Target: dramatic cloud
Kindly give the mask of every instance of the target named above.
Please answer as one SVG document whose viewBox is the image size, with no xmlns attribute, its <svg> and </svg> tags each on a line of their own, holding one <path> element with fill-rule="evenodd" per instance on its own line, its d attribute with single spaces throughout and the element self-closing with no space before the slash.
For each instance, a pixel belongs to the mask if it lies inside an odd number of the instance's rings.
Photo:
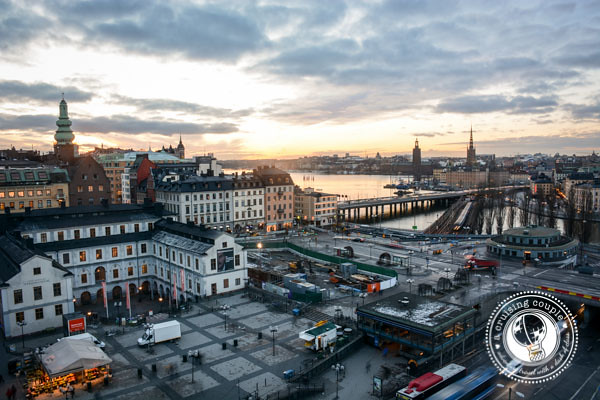
<svg viewBox="0 0 600 400">
<path fill-rule="evenodd" d="M 61 93 L 66 93 L 70 101 L 84 102 L 88 101 L 92 98 L 92 94 L 71 86 L 59 87 L 58 86 L 42 82 L 32 83 L 28 83 L 17 81 L 0 81 L 0 101 L 5 102 L 20 102 L 49 103 L 56 104 L 61 99 Z"/>
<path fill-rule="evenodd" d="M 547 113 L 553 111 L 558 104 L 554 98 L 549 96 L 537 98 L 526 96 L 517 96 L 510 99 L 504 96 L 496 95 L 482 96 L 465 96 L 443 100 L 435 109 L 436 112 L 441 113 L 449 112 L 458 113 L 484 113 L 505 111 L 510 114 L 532 114 Z"/>
</svg>

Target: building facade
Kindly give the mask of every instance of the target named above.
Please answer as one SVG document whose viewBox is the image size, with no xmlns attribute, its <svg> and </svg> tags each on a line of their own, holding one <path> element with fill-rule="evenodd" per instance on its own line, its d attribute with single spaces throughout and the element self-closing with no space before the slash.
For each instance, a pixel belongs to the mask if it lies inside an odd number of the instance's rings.
<svg viewBox="0 0 600 400">
<path fill-rule="evenodd" d="M 33 209 L 39 209 L 59 207 L 62 205 L 68 206 L 70 204 L 69 193 L 69 178 L 66 170 L 64 169 L 49 167 L 40 167 L 38 168 L 12 168 L 0 169 L 0 211 L 10 208 L 12 212 L 24 212 L 26 208 Z"/>
<path fill-rule="evenodd" d="M 294 183 L 289 173 L 274 167 L 263 166 L 253 170 L 253 175 L 257 177 L 262 183 L 265 188 L 265 226 L 267 231 L 274 231 L 288 229 L 293 226 L 294 210 Z"/>
<path fill-rule="evenodd" d="M 301 221 L 305 224 L 317 226 L 329 226 L 335 223 L 337 208 L 337 195 L 319 192 L 315 192 L 313 188 L 306 188 L 303 190 L 296 188 L 294 196 L 296 215 L 297 219 Z"/>
<path fill-rule="evenodd" d="M 3 332 L 6 337 L 13 337 L 42 331 L 46 329 L 62 327 L 62 315 L 73 312 L 74 308 L 72 286 L 73 274 L 51 258 L 33 250 L 33 245 L 20 238 L 9 234 L 0 236 L 0 294 L 1 304 L 0 308 Z"/>
</svg>

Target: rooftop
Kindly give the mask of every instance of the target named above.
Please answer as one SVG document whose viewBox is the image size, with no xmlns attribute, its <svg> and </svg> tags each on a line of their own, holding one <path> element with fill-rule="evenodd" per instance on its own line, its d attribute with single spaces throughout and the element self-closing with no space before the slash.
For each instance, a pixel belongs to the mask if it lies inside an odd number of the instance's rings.
<svg viewBox="0 0 600 400">
<path fill-rule="evenodd" d="M 471 308 L 415 295 L 407 293 L 400 293 L 382 299 L 378 301 L 359 307 L 357 311 L 359 314 L 368 315 L 392 321 L 431 332 L 440 329 L 456 320 L 464 318 L 476 312 Z"/>
</svg>

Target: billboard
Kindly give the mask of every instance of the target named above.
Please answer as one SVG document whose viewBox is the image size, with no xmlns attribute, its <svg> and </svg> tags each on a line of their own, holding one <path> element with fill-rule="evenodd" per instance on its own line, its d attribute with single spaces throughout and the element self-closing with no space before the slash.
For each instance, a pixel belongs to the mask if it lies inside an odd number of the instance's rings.
<svg viewBox="0 0 600 400">
<path fill-rule="evenodd" d="M 82 318 L 70 319 L 68 322 L 69 335 L 70 335 L 74 333 L 84 331 L 85 333 L 85 319 L 83 316 Z"/>
<path fill-rule="evenodd" d="M 217 251 L 217 271 L 225 271 L 234 269 L 234 258 L 233 249 L 225 249 Z"/>
</svg>

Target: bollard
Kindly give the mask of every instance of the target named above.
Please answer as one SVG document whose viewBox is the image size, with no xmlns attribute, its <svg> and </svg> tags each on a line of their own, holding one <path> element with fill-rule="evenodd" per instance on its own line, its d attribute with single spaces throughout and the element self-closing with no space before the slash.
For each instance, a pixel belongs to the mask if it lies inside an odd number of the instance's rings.
<svg viewBox="0 0 600 400">
<path fill-rule="evenodd" d="M 138 378 L 141 379 L 142 379 L 142 369 L 140 368 L 137 369 L 138 373 Z"/>
</svg>

